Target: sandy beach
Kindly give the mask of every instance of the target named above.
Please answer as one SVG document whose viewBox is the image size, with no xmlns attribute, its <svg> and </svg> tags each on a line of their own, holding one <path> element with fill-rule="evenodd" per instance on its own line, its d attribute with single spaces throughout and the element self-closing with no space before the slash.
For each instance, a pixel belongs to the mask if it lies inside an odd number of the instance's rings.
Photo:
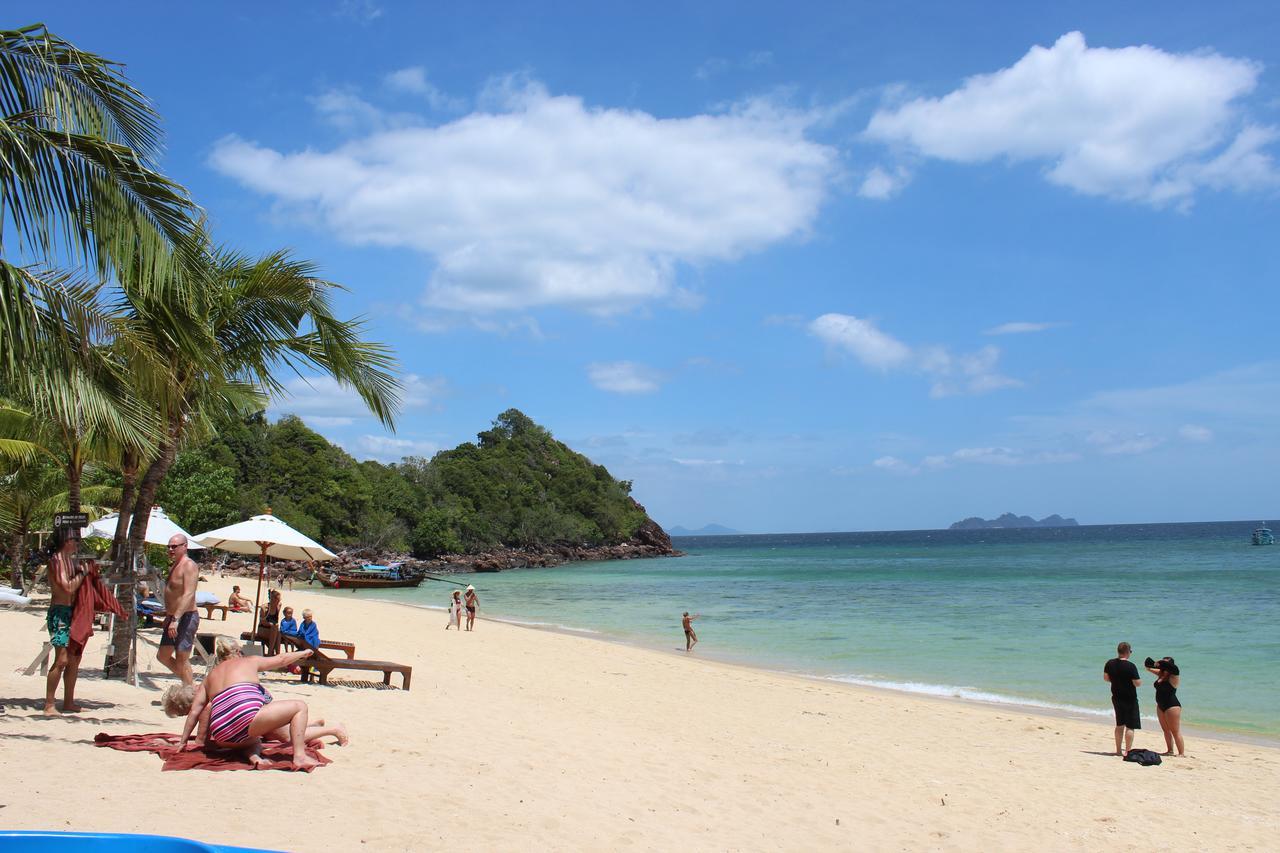
<svg viewBox="0 0 1280 853">
<path fill-rule="evenodd" d="M 333 763 L 309 775 L 274 772 L 161 772 L 157 756 L 94 748 L 93 735 L 181 730 L 156 704 L 161 690 L 176 680 L 155 661 L 156 631 L 143 632 L 143 689 L 99 678 L 106 635 L 94 634 L 77 693 L 85 712 L 66 717 L 42 717 L 43 678 L 20 675 L 44 641 L 43 609 L 0 610 L 0 746 L 7 783 L 0 799 L 0 827 L 145 832 L 280 850 L 541 849 L 563 850 L 1068 849 L 1273 849 L 1280 781 L 1280 748 L 1208 738 L 1194 730 L 1194 708 L 1187 708 L 1189 756 L 1147 769 L 1111 756 L 1109 724 L 813 680 L 499 623 L 481 620 L 472 634 L 444 631 L 444 613 L 370 601 L 366 593 L 338 596 L 285 592 L 286 605 L 314 608 L 323 638 L 355 641 L 359 656 L 413 665 L 412 691 L 298 684 L 297 677 L 269 674 L 262 679 L 277 698 L 305 698 L 315 715 L 348 723 L 353 742 L 324 748 Z M 237 635 L 250 626 L 248 614 L 232 614 L 226 622 L 203 620 L 201 630 Z M 1136 746 L 1163 749 L 1159 730 L 1140 731 Z M 226 598 L 232 580 L 213 578 L 200 586 Z"/>
</svg>

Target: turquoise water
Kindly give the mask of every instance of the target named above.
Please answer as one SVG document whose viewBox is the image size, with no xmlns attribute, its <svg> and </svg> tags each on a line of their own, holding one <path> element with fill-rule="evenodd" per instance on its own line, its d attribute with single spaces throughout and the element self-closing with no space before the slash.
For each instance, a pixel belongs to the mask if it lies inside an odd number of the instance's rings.
<svg viewBox="0 0 1280 853">
<path fill-rule="evenodd" d="M 650 647 L 684 650 L 680 613 L 698 612 L 699 656 L 912 691 L 1108 713 L 1110 696 L 1100 672 L 1120 639 L 1133 643 L 1135 660 L 1172 654 L 1182 670 L 1181 696 L 1186 724 L 1280 738 L 1277 679 L 1280 674 L 1280 546 L 1250 547 L 1251 522 L 1069 528 L 1056 530 L 949 531 L 681 538 L 675 543 L 689 554 L 682 558 L 594 563 L 474 576 L 484 614 L 520 622 L 578 630 Z M 428 582 L 416 590 L 380 591 L 378 598 L 443 607 L 450 586 Z M 1155 714 L 1151 677 L 1145 671 L 1141 698 L 1144 716 Z"/>
</svg>

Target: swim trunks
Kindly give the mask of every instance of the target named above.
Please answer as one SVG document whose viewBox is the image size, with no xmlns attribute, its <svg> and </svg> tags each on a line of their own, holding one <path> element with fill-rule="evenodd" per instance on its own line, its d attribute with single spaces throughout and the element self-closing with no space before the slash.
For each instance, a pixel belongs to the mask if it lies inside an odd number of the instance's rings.
<svg viewBox="0 0 1280 853">
<path fill-rule="evenodd" d="M 209 736 L 217 743 L 229 746 L 238 746 L 248 741 L 250 725 L 260 709 L 272 701 L 272 697 L 259 683 L 241 682 L 230 686 L 214 697 L 210 704 Z"/>
<path fill-rule="evenodd" d="M 1141 729 L 1140 713 L 1137 701 L 1128 701 L 1114 697 L 1112 700 L 1115 713 L 1115 723 L 1117 727 L 1122 726 L 1134 730 Z"/>
<path fill-rule="evenodd" d="M 190 652 L 193 648 L 200 618 L 196 611 L 191 611 L 183 614 L 178 620 L 177 628 L 173 637 L 168 636 L 168 628 L 174 619 L 173 615 L 166 617 L 162 627 L 162 633 L 159 646 L 174 646 L 178 652 Z"/>
<path fill-rule="evenodd" d="M 476 608 L 473 606 L 468 606 L 467 608 L 466 606 L 466 610 L 469 614 L 473 614 L 476 612 Z"/>
<path fill-rule="evenodd" d="M 50 638 L 51 645 L 58 648 L 68 647 L 70 641 L 70 628 L 73 615 L 73 608 L 68 605 L 56 605 L 50 604 L 46 618 L 46 625 Z"/>
</svg>

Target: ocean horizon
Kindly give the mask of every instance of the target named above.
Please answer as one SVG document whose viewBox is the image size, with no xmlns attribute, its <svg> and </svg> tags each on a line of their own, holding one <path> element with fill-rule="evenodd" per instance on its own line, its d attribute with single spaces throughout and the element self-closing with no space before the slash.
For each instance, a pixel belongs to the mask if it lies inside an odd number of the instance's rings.
<svg viewBox="0 0 1280 853">
<path fill-rule="evenodd" d="M 1105 717 L 1111 710 L 1101 668 L 1121 639 L 1133 643 L 1135 662 L 1171 654 L 1182 668 L 1180 695 L 1186 726 L 1280 740 L 1270 669 L 1280 657 L 1280 590 L 1280 548 L 1251 546 L 1249 536 L 1257 520 L 969 530 L 874 531 L 843 533 L 713 535 L 672 539 L 686 557 L 587 563 L 468 576 L 480 593 L 482 614 L 518 624 L 582 633 L 650 648 L 684 650 L 679 616 L 686 610 L 699 615 L 697 656 L 845 682 L 975 701 L 1008 703 Z M 445 584 L 426 582 L 417 589 L 379 590 L 378 599 L 442 608 L 449 594 Z M 1144 671 L 1140 695 L 1145 727 L 1157 732 L 1151 676 Z"/>
</svg>

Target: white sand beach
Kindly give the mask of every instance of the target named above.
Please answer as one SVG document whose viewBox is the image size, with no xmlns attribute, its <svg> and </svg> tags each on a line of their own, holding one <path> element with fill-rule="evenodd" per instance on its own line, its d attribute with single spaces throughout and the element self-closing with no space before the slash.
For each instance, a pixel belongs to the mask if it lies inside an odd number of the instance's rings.
<svg viewBox="0 0 1280 853">
<path fill-rule="evenodd" d="M 273 674 L 262 679 L 277 698 L 305 698 L 315 715 L 349 724 L 351 745 L 324 749 L 334 763 L 312 773 L 161 771 L 157 756 L 95 748 L 93 735 L 181 730 L 156 704 L 161 690 L 176 680 L 154 661 L 155 630 L 147 632 L 142 654 L 145 689 L 99 679 L 106 637 L 98 632 L 90 643 L 78 692 L 84 713 L 54 718 L 41 716 L 44 678 L 20 675 L 45 640 L 42 610 L 0 610 L 0 754 L 5 776 L 0 827 L 145 832 L 280 850 L 548 849 L 553 850 L 909 850 L 934 849 L 1274 850 L 1280 787 L 1280 748 L 1188 735 L 1188 756 L 1147 769 L 1109 755 L 1112 729 L 1104 719 L 1095 722 L 824 682 L 486 621 L 470 634 L 444 630 L 444 613 L 370 601 L 367 592 L 338 597 L 286 591 L 286 605 L 314 608 L 323 638 L 355 641 L 360 656 L 413 665 L 411 692 L 299 684 L 296 677 Z M 226 622 L 204 620 L 201 629 L 236 635 L 250 626 L 248 614 L 232 614 Z M 1162 749 L 1160 732 L 1140 731 L 1137 746 Z M 200 586 L 226 598 L 232 580 L 214 578 Z"/>
</svg>

